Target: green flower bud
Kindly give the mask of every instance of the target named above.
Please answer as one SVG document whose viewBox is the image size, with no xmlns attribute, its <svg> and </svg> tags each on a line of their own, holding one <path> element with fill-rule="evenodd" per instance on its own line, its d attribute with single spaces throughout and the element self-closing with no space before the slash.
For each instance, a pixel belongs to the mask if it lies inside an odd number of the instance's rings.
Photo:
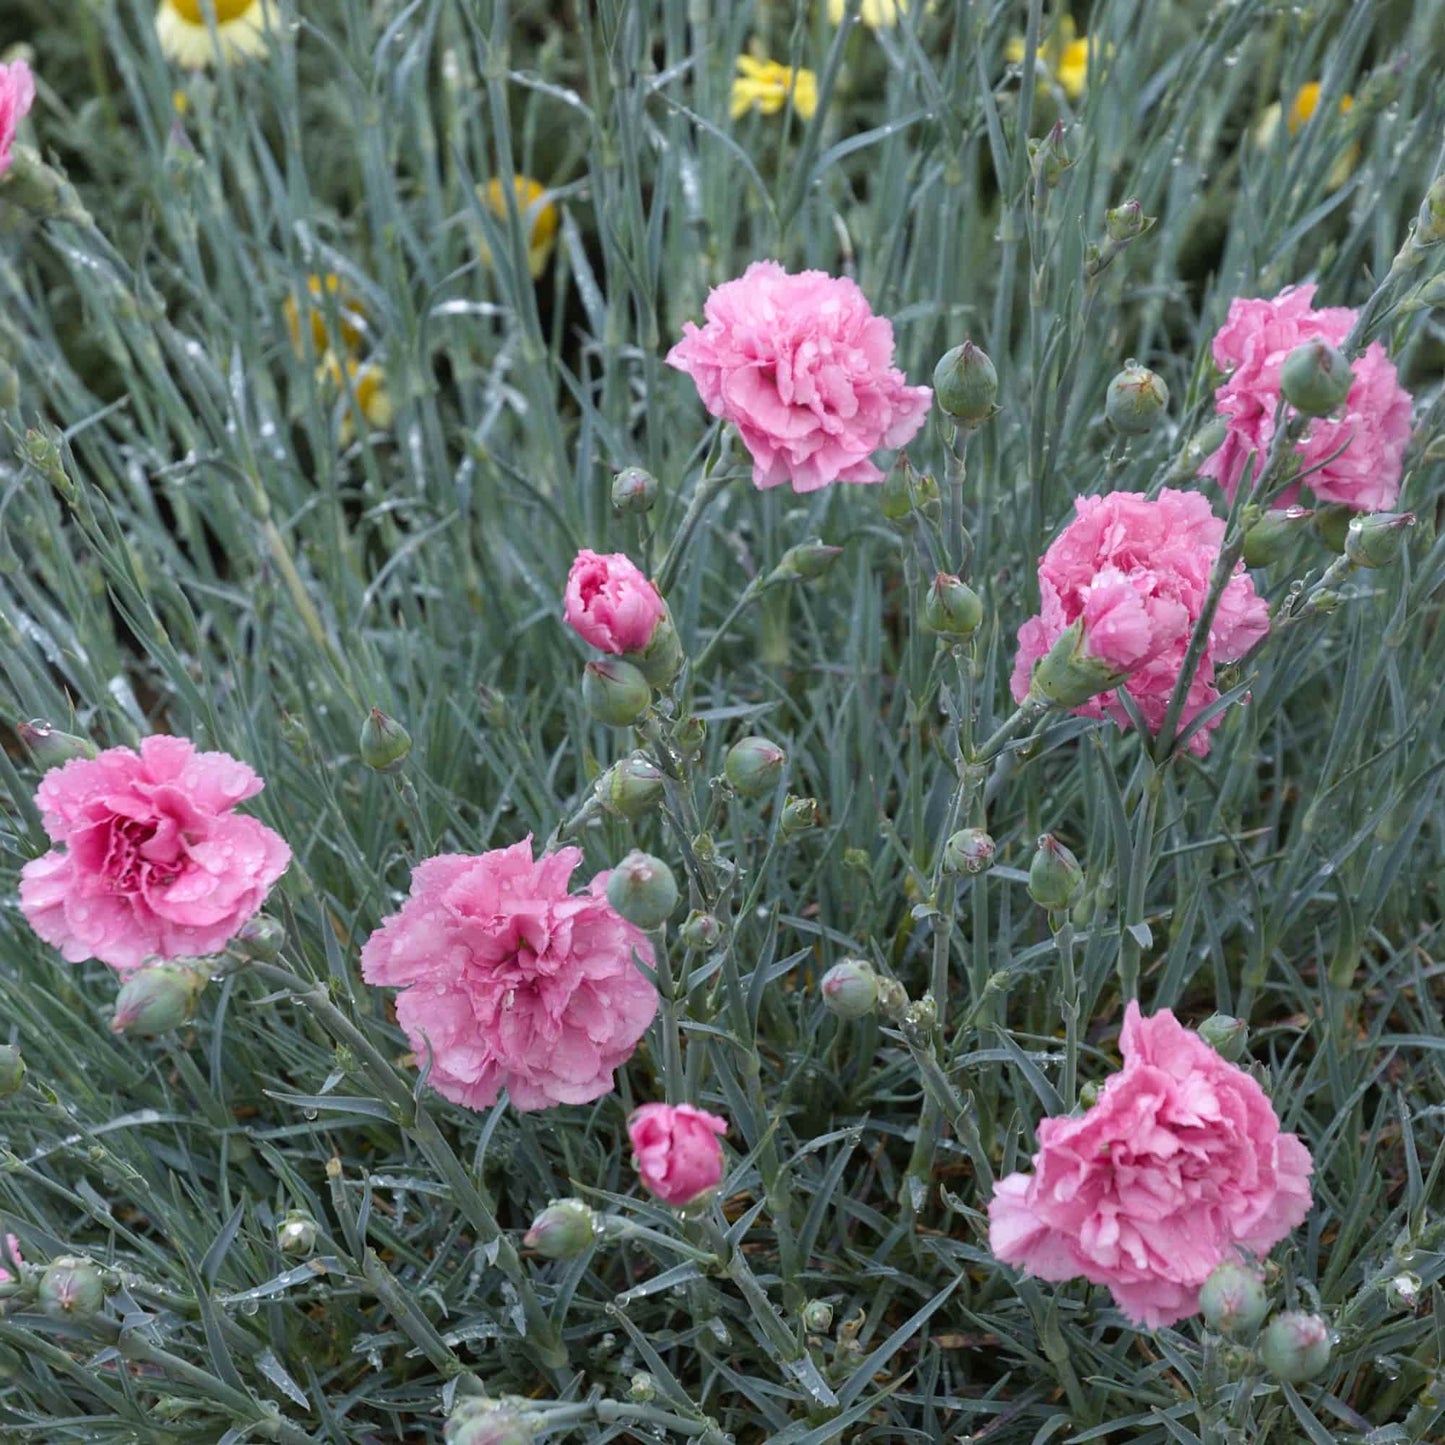
<svg viewBox="0 0 1445 1445">
<path fill-rule="evenodd" d="M 140 969 L 129 976 L 118 992 L 110 1031 L 126 1037 L 150 1037 L 176 1029 L 190 1020 L 194 1014 L 199 996 L 207 981 L 207 975 L 197 968 L 179 962 L 164 962 Z"/>
<path fill-rule="evenodd" d="M 650 511 L 654 505 L 658 489 L 657 479 L 640 467 L 628 467 L 618 473 L 612 484 L 611 499 L 613 508 L 620 513 L 644 514 Z"/>
<path fill-rule="evenodd" d="M 1286 400 L 1307 417 L 1325 415 L 1344 402 L 1353 383 L 1353 374 L 1349 361 L 1340 351 L 1318 338 L 1303 343 L 1289 352 L 1281 366 L 1280 389 Z"/>
<path fill-rule="evenodd" d="M 898 980 L 888 977 L 880 977 L 877 982 L 877 1005 L 879 1012 L 890 1019 L 895 1020 L 899 1019 L 905 1014 L 910 1002 L 906 989 Z"/>
<path fill-rule="evenodd" d="M 826 1301 L 818 1300 L 808 1300 L 803 1307 L 802 1316 L 804 1328 L 809 1334 L 825 1334 L 831 1327 L 834 1312 L 832 1305 Z"/>
<path fill-rule="evenodd" d="M 866 850 L 854 847 L 845 849 L 842 860 L 844 867 L 850 870 L 871 877 L 872 867 L 872 859 Z"/>
<path fill-rule="evenodd" d="M 1355 516 L 1348 524 L 1345 542 L 1345 555 L 1358 566 L 1372 569 L 1390 566 L 1397 562 L 1404 547 L 1406 531 L 1415 525 L 1416 519 L 1414 514 L 1375 513 Z"/>
<path fill-rule="evenodd" d="M 285 929 L 279 921 L 267 914 L 257 914 L 240 928 L 232 947 L 236 952 L 247 958 L 265 962 L 272 961 L 278 957 L 285 941 Z"/>
<path fill-rule="evenodd" d="M 1048 189 L 1054 189 L 1074 162 L 1067 148 L 1065 127 L 1060 119 L 1054 123 L 1044 139 L 1030 138 L 1028 142 L 1028 151 L 1032 175 Z"/>
<path fill-rule="evenodd" d="M 828 546 L 815 538 L 788 548 L 768 578 L 769 583 L 816 580 L 830 570 L 844 550 L 840 547 Z"/>
<path fill-rule="evenodd" d="M 1416 245 L 1422 247 L 1434 245 L 1445 239 L 1445 173 L 1435 178 L 1422 201 L 1413 238 Z"/>
<path fill-rule="evenodd" d="M 412 738 L 401 724 L 376 708 L 372 708 L 364 721 L 360 734 L 359 753 L 364 764 L 375 771 L 388 774 L 396 773 L 412 749 Z"/>
<path fill-rule="evenodd" d="M 646 678 L 636 666 L 619 658 L 608 658 L 586 664 L 583 675 L 582 694 L 584 705 L 597 720 L 612 726 L 626 726 L 639 720 L 650 706 L 652 693 Z"/>
<path fill-rule="evenodd" d="M 899 456 L 895 465 L 886 476 L 878 490 L 881 510 L 886 519 L 897 523 L 910 517 L 913 505 L 913 472 L 907 455 L 904 451 Z"/>
<path fill-rule="evenodd" d="M 1125 244 L 1148 232 L 1158 219 L 1145 216 L 1137 199 L 1131 199 L 1105 212 L 1105 231 L 1110 241 L 1120 245 Z"/>
<path fill-rule="evenodd" d="M 1392 1308 L 1407 1313 L 1414 1313 L 1420 1302 L 1423 1284 L 1421 1277 L 1415 1273 L 1406 1271 L 1396 1275 L 1386 1285 L 1385 1292 L 1387 1301 Z"/>
<path fill-rule="evenodd" d="M 481 716 L 488 726 L 497 730 L 504 730 L 511 725 L 511 712 L 506 696 L 485 684 L 478 684 L 477 693 Z"/>
<path fill-rule="evenodd" d="M 710 913 L 694 910 L 688 916 L 679 930 L 679 937 L 684 947 L 692 952 L 707 952 L 716 947 L 723 935 L 723 927 L 719 919 Z"/>
<path fill-rule="evenodd" d="M 1096 695 L 1117 685 L 1123 678 L 1106 663 L 1091 656 L 1084 650 L 1084 631 L 1081 619 L 1065 629 L 1048 653 L 1035 665 L 1030 684 L 1031 693 L 1061 708 L 1074 708 Z"/>
<path fill-rule="evenodd" d="M 1248 1041 L 1249 1031 L 1246 1021 L 1221 1013 L 1215 1013 L 1205 1020 L 1198 1028 L 1199 1036 L 1223 1058 L 1232 1062 L 1238 1061 L 1243 1055 Z"/>
<path fill-rule="evenodd" d="M 752 736 L 738 741 L 727 753 L 724 766 L 725 777 L 735 792 L 744 797 L 753 798 L 772 794 L 781 778 L 786 761 L 786 753 L 779 747 L 764 737 Z"/>
<path fill-rule="evenodd" d="M 283 739 L 297 756 L 304 760 L 310 759 L 311 751 L 311 743 L 309 731 L 301 719 L 288 712 L 282 711 L 279 730 Z"/>
<path fill-rule="evenodd" d="M 1301 532 L 1309 525 L 1314 515 L 1313 511 L 1296 506 L 1285 509 L 1266 512 L 1246 531 L 1243 556 L 1248 567 L 1267 567 L 1280 560 L 1292 548 Z"/>
<path fill-rule="evenodd" d="M 998 377 L 992 361 L 983 350 L 968 340 L 948 351 L 937 362 L 933 376 L 935 398 L 940 409 L 964 427 L 974 428 L 991 418 L 997 411 Z"/>
<path fill-rule="evenodd" d="M 1321 1316 L 1299 1312 L 1288 1312 L 1276 1315 L 1265 1329 L 1260 1344 L 1260 1357 L 1267 1370 L 1277 1378 L 1293 1383 L 1309 1380 L 1323 1371 L 1329 1362 L 1332 1346 L 1329 1330 L 1325 1321 Z"/>
<path fill-rule="evenodd" d="M 565 1199 L 552 1202 L 536 1217 L 523 1239 L 523 1245 L 550 1259 L 572 1259 L 583 1253 L 598 1238 L 595 1217 L 590 1207 L 579 1199 Z"/>
<path fill-rule="evenodd" d="M 614 764 L 601 778 L 597 786 L 597 795 L 603 807 L 610 813 L 631 820 L 639 818 L 658 805 L 664 794 L 664 778 L 660 770 L 640 754 L 635 754 Z"/>
<path fill-rule="evenodd" d="M 872 1013 L 878 1002 L 879 980 L 871 965 L 864 959 L 849 958 L 841 961 L 828 970 L 821 981 L 820 990 L 825 1004 L 829 1011 L 845 1019 L 857 1019 Z"/>
<path fill-rule="evenodd" d="M 1101 1086 L 1095 1081 L 1088 1081 L 1081 1086 L 1079 1093 L 1079 1102 L 1086 1109 L 1092 1108 L 1097 1102 L 1101 1092 Z"/>
<path fill-rule="evenodd" d="M 1241 1263 L 1228 1261 L 1215 1268 L 1201 1288 L 1199 1298 L 1200 1311 L 1209 1328 L 1225 1334 L 1253 1335 L 1268 1313 L 1269 1302 L 1262 1278 L 1255 1270 Z"/>
<path fill-rule="evenodd" d="M 789 794 L 785 801 L 779 824 L 779 835 L 785 841 L 819 827 L 821 821 L 819 804 L 815 798 L 798 796 Z"/>
<path fill-rule="evenodd" d="M 99 749 L 87 739 L 60 731 L 39 719 L 17 725 L 16 731 L 19 738 L 25 744 L 40 767 L 47 770 L 75 758 L 91 759 L 97 756 Z"/>
<path fill-rule="evenodd" d="M 646 932 L 659 928 L 675 910 L 679 899 L 678 886 L 666 862 L 639 850 L 633 850 L 610 873 L 606 887 L 607 897 L 612 906 L 622 917 Z"/>
<path fill-rule="evenodd" d="M 645 649 L 639 653 L 626 654 L 627 660 L 635 665 L 651 685 L 658 688 L 666 687 L 682 668 L 683 650 L 669 613 L 665 613 L 656 625 Z"/>
<path fill-rule="evenodd" d="M 62 1255 L 45 1268 L 39 1283 L 39 1302 L 44 1314 L 56 1319 L 86 1319 L 100 1312 L 104 1304 L 104 1290 L 100 1273 L 89 1260 Z"/>
<path fill-rule="evenodd" d="M 1078 896 L 1084 884 L 1084 873 L 1075 855 L 1051 834 L 1040 835 L 1029 871 L 1028 891 L 1037 905 L 1052 911 L 1067 909 Z"/>
<path fill-rule="evenodd" d="M 533 1426 L 520 1412 L 506 1403 L 478 1397 L 459 1400 L 444 1428 L 443 1436 L 446 1445 L 532 1445 L 535 1433 Z"/>
<path fill-rule="evenodd" d="M 312 1216 L 302 1210 L 291 1210 L 277 1228 L 277 1246 L 283 1254 L 298 1257 L 308 1255 L 313 1251 L 318 1237 L 318 1225 Z"/>
<path fill-rule="evenodd" d="M 1331 551 L 1338 554 L 1344 554 L 1349 524 L 1356 514 L 1352 509 L 1336 502 L 1316 509 L 1313 516 L 1314 529 L 1323 544 Z"/>
<path fill-rule="evenodd" d="M 936 526 L 941 522 L 942 516 L 941 490 L 936 479 L 930 472 L 916 475 L 914 486 L 914 505 L 925 520 Z"/>
<path fill-rule="evenodd" d="M 973 828 L 959 831 L 950 836 L 945 844 L 943 862 L 945 872 L 955 875 L 977 875 L 987 870 L 992 864 L 997 848 L 992 837 L 985 830 Z"/>
<path fill-rule="evenodd" d="M 672 733 L 672 743 L 679 755 L 686 760 L 694 759 L 700 754 L 705 744 L 707 735 L 707 726 L 703 719 L 694 715 L 690 715 L 681 719 L 674 727 Z"/>
<path fill-rule="evenodd" d="M 926 595 L 924 607 L 924 622 L 929 629 L 940 636 L 962 640 L 972 636 L 983 619 L 983 604 L 977 594 L 958 577 L 940 571 L 935 578 Z"/>
<path fill-rule="evenodd" d="M 1149 432 L 1166 412 L 1169 400 L 1168 388 L 1163 379 L 1151 370 L 1130 359 L 1122 370 L 1112 378 L 1106 392 L 1105 411 L 1107 419 L 1118 432 L 1127 435 L 1141 435 Z"/>
<path fill-rule="evenodd" d="M 653 1376 L 647 1372 L 639 1371 L 633 1374 L 629 1382 L 628 1399 L 636 1403 L 649 1403 L 657 1397 L 657 1384 Z"/>
<path fill-rule="evenodd" d="M 0 1045 L 0 1099 L 11 1097 L 21 1089 L 26 1073 L 26 1067 L 20 1049 L 13 1045 Z"/>
</svg>

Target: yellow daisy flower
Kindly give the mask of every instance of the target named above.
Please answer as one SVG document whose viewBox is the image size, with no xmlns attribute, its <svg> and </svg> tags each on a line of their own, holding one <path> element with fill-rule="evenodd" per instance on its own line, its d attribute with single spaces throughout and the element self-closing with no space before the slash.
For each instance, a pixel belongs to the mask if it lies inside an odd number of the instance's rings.
<svg viewBox="0 0 1445 1445">
<path fill-rule="evenodd" d="M 307 285 L 312 304 L 308 305 L 307 310 L 314 349 L 319 356 L 331 352 L 333 339 L 330 329 L 331 302 L 323 302 L 323 296 L 333 298 L 339 329 L 339 337 L 345 350 L 356 353 L 365 345 L 369 331 L 368 318 L 362 304 L 344 290 L 341 278 L 333 273 L 308 276 Z M 301 313 L 295 295 L 288 294 L 283 304 L 286 325 L 297 356 L 304 355 Z"/>
<path fill-rule="evenodd" d="M 795 111 L 805 121 L 811 120 L 816 112 L 818 100 L 817 79 L 814 71 L 803 68 L 793 69 L 777 62 L 748 55 L 739 55 L 736 62 L 739 73 L 731 85 L 731 116 L 735 121 L 752 108 L 765 115 L 778 114 L 790 97 Z"/>
<path fill-rule="evenodd" d="M 394 419 L 394 408 L 386 386 L 385 372 L 378 364 L 371 362 L 360 363 L 351 357 L 346 360 L 343 380 L 342 364 L 333 352 L 327 352 L 319 370 L 319 381 L 343 394 L 348 380 L 357 406 L 370 428 L 380 431 L 390 429 Z M 348 402 L 342 413 L 340 432 L 342 445 L 349 445 L 355 434 L 352 410 Z"/>
<path fill-rule="evenodd" d="M 560 219 L 556 205 L 543 199 L 547 190 L 538 180 L 517 174 L 512 178 L 515 201 L 527 238 L 527 250 L 529 270 L 534 280 L 541 276 L 547 265 L 555 245 Z M 507 204 L 502 179 L 494 177 L 478 191 L 479 197 L 502 226 L 507 223 Z M 490 253 L 484 241 L 479 245 L 483 264 L 491 265 Z"/>
<path fill-rule="evenodd" d="M 1293 138 L 1311 121 L 1318 109 L 1322 88 L 1320 82 L 1312 81 L 1302 86 L 1292 99 L 1287 112 L 1279 101 L 1265 107 L 1254 127 L 1253 140 L 1263 150 L 1271 145 L 1283 118 L 1288 136 Z M 1347 180 L 1359 159 L 1361 145 L 1357 142 L 1350 146 L 1338 157 L 1327 178 L 1327 188 L 1334 191 Z M 1340 97 L 1338 113 L 1346 116 L 1354 107 L 1354 97 L 1347 93 Z"/>
<path fill-rule="evenodd" d="M 1054 31 L 1044 39 L 1037 52 L 1037 61 L 1059 85 L 1070 101 L 1077 101 L 1083 94 L 1087 86 L 1090 44 L 1087 38 L 1078 36 L 1072 17 L 1064 16 Z M 1014 36 L 1006 43 L 1005 57 L 1010 64 L 1021 64 L 1026 55 L 1026 42 L 1023 36 Z"/>
<path fill-rule="evenodd" d="M 900 17 L 908 12 L 908 0 L 863 0 L 859 17 L 863 25 L 870 29 L 891 28 L 897 24 Z M 847 0 L 828 0 L 828 14 L 830 22 L 836 25 L 842 22 L 846 13 Z"/>
<path fill-rule="evenodd" d="M 170 59 L 187 68 L 200 69 L 218 62 L 230 63 L 261 55 L 266 49 L 268 32 L 275 28 L 277 17 L 271 0 L 161 0 L 155 20 L 158 41 L 162 52 Z M 214 22 L 214 38 L 208 20 L 208 10 Z"/>
</svg>

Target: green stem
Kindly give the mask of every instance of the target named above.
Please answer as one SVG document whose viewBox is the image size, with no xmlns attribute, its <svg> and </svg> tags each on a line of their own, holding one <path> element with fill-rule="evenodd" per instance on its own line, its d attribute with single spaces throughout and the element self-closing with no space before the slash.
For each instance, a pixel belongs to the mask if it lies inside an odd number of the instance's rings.
<svg viewBox="0 0 1445 1445">
<path fill-rule="evenodd" d="M 691 539 L 708 507 L 739 474 L 720 469 L 703 477 L 695 487 L 682 521 L 667 550 L 654 580 L 659 591 L 666 595 L 674 583 Z"/>
</svg>

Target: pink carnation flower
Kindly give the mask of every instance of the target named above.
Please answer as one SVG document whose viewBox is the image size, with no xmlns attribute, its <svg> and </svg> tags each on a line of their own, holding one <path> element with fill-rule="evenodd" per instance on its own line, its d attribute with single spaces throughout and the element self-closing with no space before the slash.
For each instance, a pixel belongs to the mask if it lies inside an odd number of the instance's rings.
<svg viewBox="0 0 1445 1445">
<path fill-rule="evenodd" d="M 633 1150 L 633 1164 L 647 1189 L 670 1205 L 684 1206 L 718 1185 L 722 1177 L 723 1157 L 719 1137 L 727 1132 L 727 1120 L 687 1104 L 677 1106 L 655 1103 L 639 1107 L 628 1119 L 628 1131 Z"/>
<path fill-rule="evenodd" d="M 187 738 L 154 735 L 142 740 L 139 752 L 118 746 L 92 759 L 76 758 L 47 773 L 35 795 L 47 833 L 59 847 L 23 867 L 20 886 L 21 908 L 34 931 L 72 963 L 95 958 L 125 972 L 152 958 L 194 957 L 218 952 L 254 915 L 292 858 L 284 839 L 255 819 L 233 813 L 236 805 L 262 791 L 263 782 L 251 768 L 222 752 L 198 752 Z"/>
<path fill-rule="evenodd" d="M 1166 489 L 1153 499 L 1125 491 L 1077 499 L 1076 516 L 1047 550 L 1040 562 L 1041 613 L 1023 624 L 1011 686 L 1016 702 L 1027 696 L 1033 668 L 1067 628 L 1082 617 L 1084 651 L 1129 677 L 1123 685 L 1153 732 L 1162 727 L 1193 628 L 1202 611 L 1225 526 L 1200 494 Z M 1215 664 L 1237 660 L 1268 631 L 1268 608 L 1241 565 L 1221 596 L 1206 650 L 1193 680 L 1181 718 L 1184 725 L 1220 695 L 1214 685 Z M 1102 692 L 1073 710 L 1088 717 L 1110 716 L 1122 727 L 1130 720 L 1115 691 Z M 1190 750 L 1202 755 L 1208 751 L 1208 732 L 1220 724 L 1218 716 L 1190 739 Z"/>
<path fill-rule="evenodd" d="M 1255 474 L 1270 448 L 1280 396 L 1281 369 L 1288 353 L 1303 342 L 1320 339 L 1337 348 L 1348 334 L 1358 315 L 1350 308 L 1311 309 L 1315 285 L 1286 288 L 1274 300 L 1236 298 L 1212 345 L 1216 367 L 1229 374 L 1215 392 L 1216 408 L 1229 424 L 1224 443 L 1202 465 L 1198 474 L 1216 480 L 1232 499 L 1253 452 Z M 1305 468 L 1316 468 L 1304 480 L 1320 501 L 1340 503 L 1357 511 L 1388 510 L 1398 499 L 1405 451 L 1411 432 L 1411 397 L 1399 384 L 1396 370 L 1382 344 L 1373 341 L 1352 364 L 1354 380 L 1340 414 L 1312 419 L 1297 452 Z M 1271 503 L 1278 509 L 1293 504 L 1299 487 L 1291 487 Z"/>
<path fill-rule="evenodd" d="M 658 1009 L 657 990 L 636 965 L 634 954 L 651 967 L 653 955 L 645 935 L 618 915 L 605 898 L 606 872 L 595 877 L 586 893 L 568 893 L 569 880 L 583 857 L 579 849 L 567 847 L 533 860 L 531 836 L 513 846 L 476 856 L 453 854 L 428 859 L 413 871 L 410 897 L 371 936 L 360 953 L 363 977 L 371 984 L 400 987 L 396 1014 L 420 1062 L 430 1059 L 429 1083 L 448 1099 L 476 1110 L 493 1104 L 504 1087 L 520 1111 L 591 1101 L 613 1088 L 613 1071 L 628 1059 Z"/>
<path fill-rule="evenodd" d="M 20 1250 L 18 1237 L 14 1233 L 10 1233 L 5 1236 L 10 1257 L 17 1262 L 24 1262 Z M 0 1262 L 0 1283 L 9 1282 L 13 1279 L 13 1274 Z"/>
<path fill-rule="evenodd" d="M 894 340 L 891 322 L 873 315 L 863 292 L 853 281 L 810 270 L 791 276 L 774 260 L 752 263 L 742 277 L 713 289 L 705 304 L 706 326 L 685 323 L 683 339 L 667 354 L 667 363 L 691 376 L 709 413 L 736 425 L 754 461 L 753 481 L 761 489 L 790 482 L 797 493 L 811 492 L 835 482 L 875 483 L 884 477 L 870 459 L 874 450 L 904 446 L 920 429 L 932 399 L 929 387 L 908 387 L 902 372 L 893 367 Z"/>
<path fill-rule="evenodd" d="M 34 78 L 29 65 L 22 59 L 6 65 L 0 63 L 0 178 L 8 171 L 11 160 L 11 149 L 16 137 L 20 122 L 32 107 L 35 96 Z"/>
<path fill-rule="evenodd" d="M 666 607 L 656 588 L 624 554 L 600 555 L 583 548 L 573 562 L 565 590 L 564 619 L 585 641 L 602 651 L 617 655 L 643 652 L 650 641 L 657 626 L 666 615 Z"/>
<path fill-rule="evenodd" d="M 991 1250 L 998 1258 L 1045 1280 L 1062 1281 L 1078 1276 L 1109 1287 L 1119 1309 L 1136 1325 L 1155 1329 L 1197 1312 L 1200 1286 L 1218 1265 L 1245 1252 L 1262 1255 L 1304 1220 L 1311 1206 L 1309 1153 L 1296 1134 L 1282 1133 L 1271 1103 L 1253 1077 L 1226 1061 L 1165 1009 L 1146 1019 L 1131 1000 L 1120 1038 L 1124 1067 L 1107 1081 L 1096 1103 L 1081 1115 L 1043 1119 L 1032 1174 L 1016 1173 L 998 1182 L 989 1206 Z"/>
</svg>

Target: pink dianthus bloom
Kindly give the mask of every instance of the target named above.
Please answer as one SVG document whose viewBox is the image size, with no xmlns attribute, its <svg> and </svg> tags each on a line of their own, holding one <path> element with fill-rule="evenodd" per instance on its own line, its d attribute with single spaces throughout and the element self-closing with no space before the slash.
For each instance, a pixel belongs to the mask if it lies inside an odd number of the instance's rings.
<svg viewBox="0 0 1445 1445">
<path fill-rule="evenodd" d="M 18 1237 L 14 1233 L 10 1233 L 5 1236 L 10 1258 L 17 1263 L 23 1262 L 20 1250 Z M 10 1282 L 14 1277 L 1 1261 L 0 1264 L 0 1283 Z"/>
<path fill-rule="evenodd" d="M 736 425 L 754 462 L 753 481 L 761 489 L 790 482 L 796 493 L 812 492 L 834 482 L 875 483 L 884 478 L 870 457 L 877 449 L 903 446 L 917 433 L 931 404 L 931 389 L 906 385 L 904 374 L 893 366 L 894 340 L 891 322 L 873 315 L 863 292 L 852 280 L 810 270 L 791 276 L 776 261 L 752 263 L 741 277 L 713 289 L 704 306 L 706 325 L 685 324 L 683 337 L 668 354 L 666 363 L 690 375 L 709 413 Z"/>
<path fill-rule="evenodd" d="M 1165 1009 L 1146 1019 L 1130 1000 L 1120 1041 L 1124 1067 L 1106 1082 L 1096 1103 L 1081 1115 L 1043 1119 L 1031 1174 L 1015 1173 L 998 1182 L 989 1206 L 991 1251 L 1001 1260 L 1048 1281 L 1063 1281 L 1079 1276 L 1109 1287 L 1119 1309 L 1138 1327 L 1158 1328 L 1197 1312 L 1200 1287 L 1217 1266 L 1244 1253 L 1264 1254 L 1304 1220 L 1310 1208 L 1311 1155 L 1296 1135 L 1282 1132 L 1270 1101 L 1252 1077 L 1224 1059 Z"/>
<path fill-rule="evenodd" d="M 565 588 L 564 619 L 587 642 L 601 651 L 616 655 L 640 653 L 646 649 L 659 623 L 666 617 L 666 607 L 654 584 L 623 554 L 600 555 L 584 548 L 573 562 Z"/>
<path fill-rule="evenodd" d="M 363 977 L 371 984 L 401 988 L 396 1013 L 420 1063 L 430 1059 L 429 1084 L 447 1098 L 475 1110 L 493 1105 L 503 1087 L 519 1111 L 590 1101 L 614 1087 L 613 1072 L 629 1058 L 659 1007 L 655 986 L 638 968 L 634 954 L 651 967 L 653 953 L 645 935 L 618 915 L 605 898 L 606 872 L 597 875 L 585 893 L 568 893 L 569 880 L 583 856 L 570 846 L 533 860 L 531 836 L 515 845 L 476 856 L 454 854 L 432 857 L 413 870 L 410 897 L 371 936 L 360 953 Z"/>
<path fill-rule="evenodd" d="M 90 759 L 76 758 L 47 773 L 35 795 L 46 831 L 59 847 L 23 867 L 20 885 L 21 909 L 34 931 L 72 963 L 95 958 L 125 972 L 152 958 L 194 957 L 217 952 L 252 918 L 290 862 L 291 850 L 280 836 L 254 818 L 233 813 L 236 805 L 262 791 L 263 782 L 250 767 L 222 752 L 199 752 L 186 738 L 156 735 L 143 739 L 138 752 L 119 746 Z"/>
<path fill-rule="evenodd" d="M 1229 423 L 1224 443 L 1199 468 L 1199 475 L 1215 479 L 1232 499 L 1253 453 L 1252 474 L 1257 474 L 1273 440 L 1283 364 L 1291 349 L 1316 338 L 1338 348 L 1358 317 L 1352 308 L 1312 309 L 1314 284 L 1287 288 L 1273 299 L 1235 298 L 1213 344 L 1214 364 L 1228 375 L 1215 392 L 1216 409 Z M 1354 381 L 1339 413 L 1312 419 L 1296 451 L 1309 474 L 1303 480 L 1317 498 L 1361 511 L 1388 510 L 1398 501 L 1405 451 L 1411 432 L 1411 395 L 1400 386 L 1396 370 L 1380 342 L 1372 342 L 1352 364 Z M 1299 488 L 1294 485 L 1272 500 L 1272 507 L 1285 508 L 1297 501 Z"/>
<path fill-rule="evenodd" d="M 727 1132 L 727 1120 L 687 1104 L 673 1106 L 654 1102 L 636 1109 L 627 1121 L 633 1152 L 633 1164 L 647 1189 L 667 1203 L 682 1207 L 719 1184 L 722 1177 L 723 1157 L 719 1137 Z"/>
<path fill-rule="evenodd" d="M 1084 651 L 1128 678 L 1119 689 L 1103 692 L 1073 709 L 1079 716 L 1112 718 L 1122 727 L 1131 721 L 1117 694 L 1126 689 L 1153 733 L 1162 727 L 1196 621 L 1203 610 L 1225 526 L 1198 493 L 1164 489 L 1154 500 L 1126 491 L 1077 499 L 1075 518 L 1049 547 L 1040 562 L 1041 612 L 1022 626 L 1011 688 L 1016 702 L 1027 696 L 1034 666 L 1074 622 L 1082 619 Z M 1224 590 L 1181 716 L 1181 728 L 1220 695 L 1214 685 L 1215 664 L 1237 660 L 1268 632 L 1268 609 L 1241 565 Z M 1190 749 L 1201 756 L 1209 750 L 1208 732 L 1219 725 L 1218 716 L 1190 738 Z"/>
<path fill-rule="evenodd" d="M 0 64 L 0 177 L 4 176 L 11 162 L 11 149 L 16 137 L 20 122 L 32 107 L 35 96 L 34 78 L 29 65 L 22 59 L 8 64 Z"/>
</svg>

